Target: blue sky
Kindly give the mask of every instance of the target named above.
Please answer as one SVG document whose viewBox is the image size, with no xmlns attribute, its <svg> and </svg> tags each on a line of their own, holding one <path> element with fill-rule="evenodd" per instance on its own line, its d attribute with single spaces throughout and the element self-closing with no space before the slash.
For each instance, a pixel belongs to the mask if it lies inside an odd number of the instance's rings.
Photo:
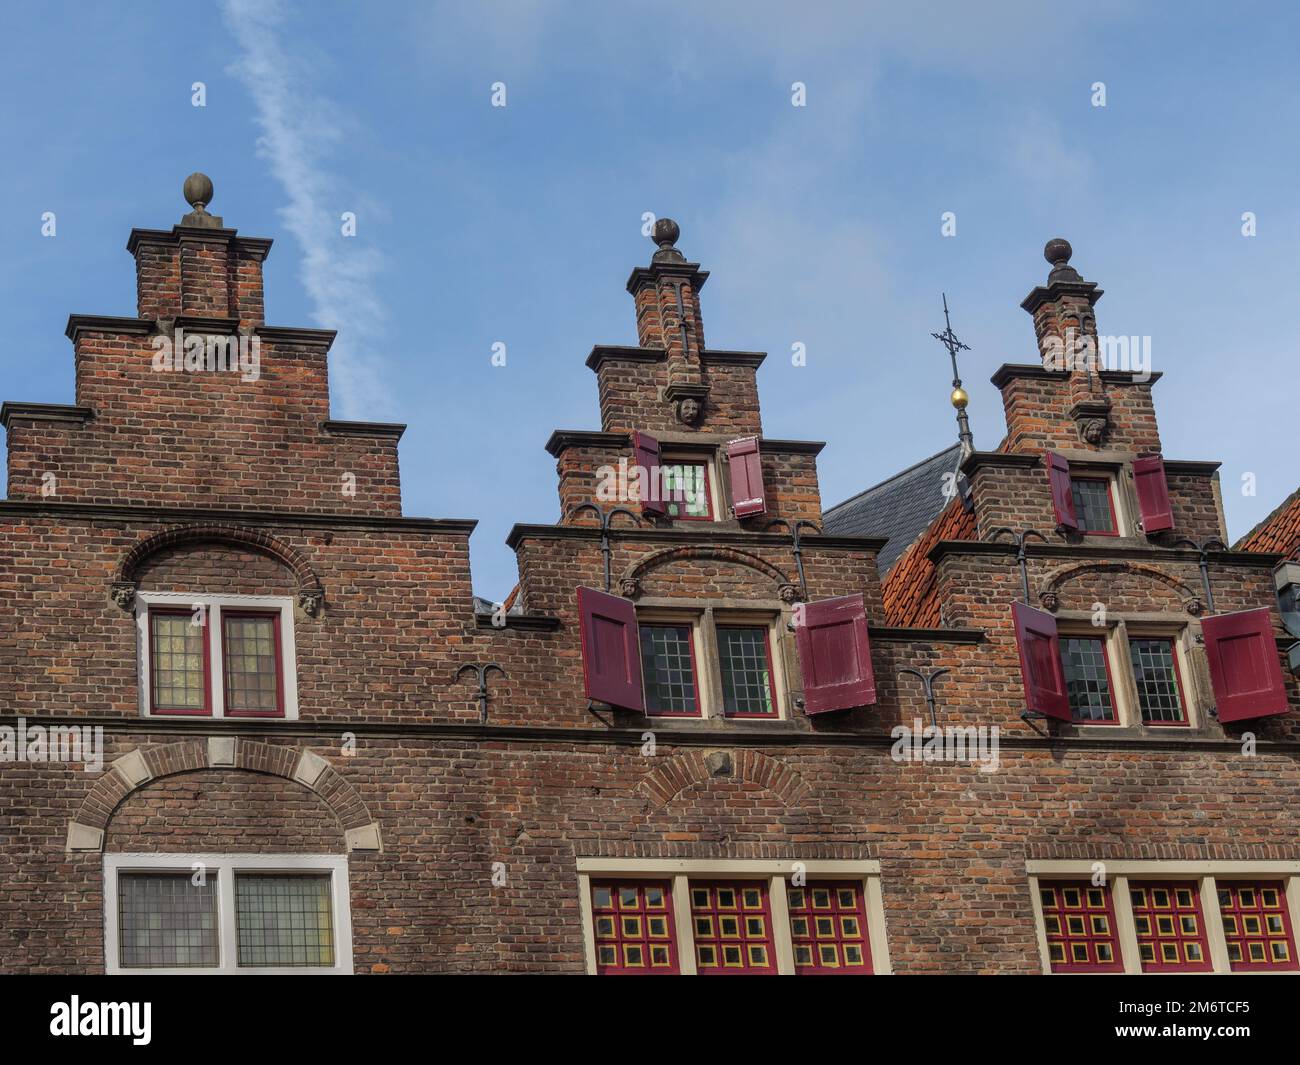
<svg viewBox="0 0 1300 1065">
<path fill-rule="evenodd" d="M 182 216 L 181 181 L 196 168 L 214 177 L 214 212 L 245 234 L 276 238 L 267 270 L 269 323 L 339 328 L 331 380 L 336 417 L 409 422 L 401 448 L 406 514 L 480 519 L 472 544 L 475 590 L 501 599 L 516 575 L 504 538 L 512 522 L 558 519 L 554 464 L 542 447 L 552 428 L 598 428 L 595 378 L 582 362 L 592 344 L 636 342 L 627 273 L 654 250 L 640 230 L 645 211 L 678 219 L 683 252 L 713 272 L 702 299 L 709 347 L 770 351 L 760 376 L 767 436 L 827 440 L 819 467 L 828 506 L 952 441 L 946 355 L 929 334 L 942 326 L 939 292 L 947 291 L 955 329 L 973 349 L 963 360 L 977 447 L 994 448 L 1004 431 L 1000 398 L 987 379 L 999 364 L 1036 359 L 1030 319 L 1017 304 L 1047 274 L 1041 246 L 1056 234 L 1073 241 L 1075 267 L 1107 291 L 1097 308 L 1101 333 L 1150 336 L 1165 457 L 1220 460 L 1230 533 L 1239 537 L 1300 482 L 1289 447 L 1297 348 L 1292 278 L 1297 245 L 1297 13 L 1290 5 L 961 3 L 783 4 L 659 0 L 654 6 L 586 3 L 49 4 L 5 11 L 0 44 L 0 139 L 8 147 L 0 176 L 0 301 L 7 326 L 0 352 L 0 398 L 71 403 L 72 351 L 62 332 L 68 313 L 133 314 L 135 276 L 124 244 L 131 226 L 167 228 Z M 339 236 L 341 212 L 357 212 L 358 236 Z M 40 236 L 42 212 L 57 213 L 58 237 Z M 792 82 L 807 84 L 807 107 L 791 107 Z M 942 212 L 956 212 L 957 236 L 940 236 Z M 506 83 L 507 107 L 490 106 L 491 84 Z M 1241 236 L 1242 212 L 1257 214 L 1258 236 Z M 207 84 L 207 107 L 191 106 L 192 82 Z M 495 341 L 507 344 L 506 368 L 489 363 Z M 807 366 L 790 365 L 794 342 L 807 345 Z M 1095 81 L 1106 83 L 1107 107 L 1091 106 Z"/>
</svg>

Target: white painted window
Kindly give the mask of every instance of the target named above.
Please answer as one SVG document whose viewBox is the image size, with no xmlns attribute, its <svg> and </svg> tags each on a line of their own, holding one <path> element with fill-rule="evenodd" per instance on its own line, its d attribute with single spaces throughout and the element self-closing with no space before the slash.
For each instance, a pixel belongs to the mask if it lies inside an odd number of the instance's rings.
<svg viewBox="0 0 1300 1065">
<path fill-rule="evenodd" d="M 845 973 L 886 974 L 890 971 L 878 862 L 833 860 L 807 861 L 578 858 L 577 864 L 588 973 L 695 975 L 702 973 L 726 975 Z"/>
<path fill-rule="evenodd" d="M 353 971 L 347 859 L 332 855 L 149 854 L 123 853 L 104 856 L 105 939 L 106 971 L 110 974 L 209 974 L 220 973 L 297 974 L 320 973 L 349 974 Z"/>
<path fill-rule="evenodd" d="M 293 599 L 274 596 L 222 596 L 182 593 L 142 592 L 136 595 L 140 703 L 143 717 L 237 718 L 248 721 L 297 719 L 298 713 Z"/>
</svg>

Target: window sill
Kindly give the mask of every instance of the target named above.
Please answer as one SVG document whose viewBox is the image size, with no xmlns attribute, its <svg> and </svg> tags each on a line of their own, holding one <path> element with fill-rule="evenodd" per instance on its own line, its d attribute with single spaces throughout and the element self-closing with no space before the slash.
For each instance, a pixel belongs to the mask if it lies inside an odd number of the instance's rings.
<svg viewBox="0 0 1300 1065">
<path fill-rule="evenodd" d="M 1217 722 L 1212 726 L 1205 725 L 1198 727 L 1175 725 L 1152 726 L 1106 725 L 1097 724 L 1087 725 L 1073 723 L 1062 729 L 1062 736 L 1093 739 L 1105 737 L 1117 740 L 1149 740 L 1153 738 L 1171 738 L 1220 742 L 1227 738 Z"/>
<path fill-rule="evenodd" d="M 807 730 L 798 728 L 790 719 L 766 719 L 713 717 L 705 718 L 650 715 L 642 719 L 650 723 L 648 727 L 653 728 L 657 722 L 665 722 L 665 727 L 674 730 L 689 730 L 711 732 L 747 731 L 758 732 L 803 732 Z"/>
</svg>

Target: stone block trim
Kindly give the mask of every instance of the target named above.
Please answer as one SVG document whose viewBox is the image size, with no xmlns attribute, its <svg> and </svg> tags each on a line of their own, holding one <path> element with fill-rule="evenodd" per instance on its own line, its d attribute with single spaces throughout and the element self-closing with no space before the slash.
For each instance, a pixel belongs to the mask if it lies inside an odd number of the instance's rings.
<svg viewBox="0 0 1300 1065">
<path fill-rule="evenodd" d="M 158 778 L 205 769 L 218 763 L 209 760 L 225 754 L 222 738 L 201 738 L 133 750 L 119 757 L 85 797 L 68 827 L 67 844 L 68 851 L 101 851 L 105 832 L 115 811 L 132 792 Z M 381 850 L 379 828 L 356 789 L 322 757 L 306 749 L 269 744 L 243 738 L 234 738 L 233 768 L 281 777 L 306 787 L 323 799 L 345 834 L 349 850 Z M 298 770 L 306 764 L 312 771 L 304 775 Z"/>
<path fill-rule="evenodd" d="M 655 810 L 661 809 L 689 787 L 721 777 L 742 781 L 760 786 L 772 793 L 787 807 L 799 804 L 812 790 L 801 776 L 782 762 L 753 749 L 724 752 L 718 751 L 694 750 L 673 757 L 646 775 L 636 788 Z"/>
</svg>

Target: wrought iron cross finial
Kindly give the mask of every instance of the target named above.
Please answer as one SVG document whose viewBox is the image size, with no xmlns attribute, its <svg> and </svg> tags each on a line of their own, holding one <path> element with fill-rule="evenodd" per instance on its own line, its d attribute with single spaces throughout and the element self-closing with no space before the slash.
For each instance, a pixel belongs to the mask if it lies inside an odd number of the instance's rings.
<svg viewBox="0 0 1300 1065">
<path fill-rule="evenodd" d="M 946 301 L 946 293 L 942 294 L 945 319 L 945 329 L 943 333 L 932 333 L 931 335 L 936 339 L 949 351 L 952 363 L 953 375 L 953 386 L 957 387 L 961 385 L 956 360 L 957 352 L 971 349 L 959 340 L 951 328 L 949 313 Z"/>
<path fill-rule="evenodd" d="M 951 401 L 957 412 L 957 420 L 959 428 L 959 438 L 964 456 L 974 450 L 973 439 L 966 410 L 968 402 L 968 396 L 962 385 L 957 363 L 957 353 L 964 350 L 969 352 L 969 346 L 960 341 L 951 328 L 949 311 L 944 292 L 943 297 L 943 305 L 945 317 L 945 330 L 941 333 L 931 333 L 932 337 L 938 340 L 949 352 L 953 375 Z"/>
</svg>

